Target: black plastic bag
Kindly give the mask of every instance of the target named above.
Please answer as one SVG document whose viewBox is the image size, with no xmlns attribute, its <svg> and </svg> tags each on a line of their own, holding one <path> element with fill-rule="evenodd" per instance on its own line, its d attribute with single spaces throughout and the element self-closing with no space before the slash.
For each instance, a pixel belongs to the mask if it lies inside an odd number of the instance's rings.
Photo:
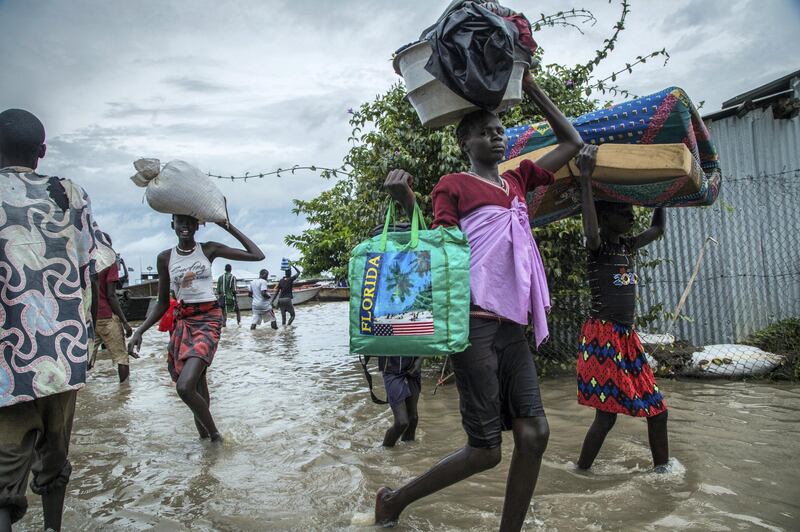
<svg viewBox="0 0 800 532">
<path fill-rule="evenodd" d="M 461 97 L 482 109 L 493 110 L 500 105 L 509 82 L 514 62 L 514 45 L 517 39 L 517 31 L 514 25 L 474 2 L 466 2 L 457 9 L 452 10 L 440 19 L 430 37 L 432 54 L 425 68 L 432 75 Z"/>
</svg>

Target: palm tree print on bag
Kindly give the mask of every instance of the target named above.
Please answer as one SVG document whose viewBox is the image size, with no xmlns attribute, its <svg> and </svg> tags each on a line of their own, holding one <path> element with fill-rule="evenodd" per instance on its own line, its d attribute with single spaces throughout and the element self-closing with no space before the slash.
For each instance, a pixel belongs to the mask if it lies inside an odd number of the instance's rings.
<svg viewBox="0 0 800 532">
<path fill-rule="evenodd" d="M 412 292 L 413 287 L 411 277 L 412 271 L 405 271 L 399 262 L 394 262 L 391 267 L 387 279 L 387 288 L 392 292 L 391 297 L 393 301 L 401 302 L 405 300 Z"/>
<path fill-rule="evenodd" d="M 430 251 L 417 252 L 387 252 L 380 254 L 370 254 L 367 263 L 380 255 L 380 266 L 375 293 L 374 310 L 372 318 L 372 326 L 366 330 L 362 329 L 361 334 L 370 334 L 380 336 L 419 335 L 434 335 L 433 306 Z"/>
</svg>

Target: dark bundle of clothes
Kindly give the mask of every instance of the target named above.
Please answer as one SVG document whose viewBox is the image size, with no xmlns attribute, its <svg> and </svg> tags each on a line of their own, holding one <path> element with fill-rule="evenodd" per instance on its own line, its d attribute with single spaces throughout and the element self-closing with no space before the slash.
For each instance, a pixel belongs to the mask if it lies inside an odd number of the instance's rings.
<svg viewBox="0 0 800 532">
<path fill-rule="evenodd" d="M 528 61 L 537 48 L 529 21 L 522 15 L 501 7 L 501 16 L 483 6 L 484 0 L 454 0 L 435 24 L 423 32 L 420 40 L 428 40 L 432 48 L 432 54 L 426 66 L 427 71 L 461 97 L 482 109 L 493 110 L 500 105 L 507 88 L 515 59 L 522 52 Z"/>
</svg>

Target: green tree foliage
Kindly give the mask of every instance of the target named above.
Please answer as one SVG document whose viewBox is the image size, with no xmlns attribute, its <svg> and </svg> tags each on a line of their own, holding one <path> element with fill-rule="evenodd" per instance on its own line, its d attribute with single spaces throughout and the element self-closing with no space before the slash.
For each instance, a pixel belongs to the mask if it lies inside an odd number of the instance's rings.
<svg viewBox="0 0 800 532">
<path fill-rule="evenodd" d="M 785 378 L 800 380 L 800 354 L 797 347 L 800 343 L 800 317 L 793 317 L 776 322 L 765 328 L 749 335 L 742 343 L 758 347 L 768 352 L 779 354 L 786 356 L 788 361 L 787 365 L 774 371 L 773 378 Z"/>
<path fill-rule="evenodd" d="M 464 169 L 468 163 L 456 144 L 453 126 L 435 130 L 423 127 L 412 107 L 405 98 L 404 86 L 398 84 L 352 111 L 350 141 L 353 145 L 342 162 L 350 175 L 344 176 L 322 171 L 324 178 L 340 178 L 331 189 L 311 201 L 295 200 L 294 213 L 304 215 L 311 227 L 301 234 L 287 236 L 286 243 L 302 251 L 304 269 L 308 274 L 327 272 L 338 278 L 346 277 L 350 250 L 383 221 L 387 199 L 382 183 L 390 169 L 403 168 L 415 177 L 414 188 L 419 205 L 429 220 L 432 214 L 430 192 L 441 176 Z M 614 49 L 629 12 L 629 2 L 624 0 L 620 4 L 621 12 L 610 36 L 588 61 L 574 65 L 544 64 L 534 72 L 537 82 L 567 116 L 577 116 L 598 109 L 601 97 L 622 95 L 632 97 L 628 92 L 616 85 L 617 78 L 651 58 L 668 58 L 667 50 L 658 50 L 631 60 L 624 69 L 600 79 L 594 76 L 595 70 Z M 580 313 L 581 302 L 586 291 L 584 265 L 585 260 L 580 218 L 573 218 L 551 224 L 534 231 L 553 294 L 554 309 L 565 308 L 571 316 Z M 532 23 L 534 29 L 559 26 L 580 30 L 580 25 L 596 23 L 594 17 L 587 10 L 571 10 L 542 16 Z M 535 104 L 527 100 L 501 116 L 506 127 L 543 121 Z M 545 56 L 542 48 L 537 51 L 537 62 Z M 553 322 L 560 318 L 554 314 Z"/>
</svg>

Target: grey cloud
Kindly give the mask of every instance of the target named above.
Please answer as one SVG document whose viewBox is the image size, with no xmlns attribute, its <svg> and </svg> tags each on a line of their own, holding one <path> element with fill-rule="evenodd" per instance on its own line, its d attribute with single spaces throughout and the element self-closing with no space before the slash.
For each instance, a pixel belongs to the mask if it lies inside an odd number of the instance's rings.
<svg viewBox="0 0 800 532">
<path fill-rule="evenodd" d="M 193 78 L 186 76 L 168 76 L 162 81 L 167 84 L 188 92 L 207 93 L 213 93 L 230 92 L 234 90 L 232 87 L 225 85 L 201 79 Z"/>
<path fill-rule="evenodd" d="M 0 1 L 0 50 L 0 70 L 14 73 L 0 85 L 0 107 L 28 107 L 46 122 L 50 149 L 41 169 L 79 181 L 92 196 L 96 215 L 132 257 L 128 262 L 146 264 L 172 239 L 166 216 L 154 213 L 142 202 L 142 190 L 131 184 L 132 161 L 141 156 L 184 159 L 204 169 L 223 174 L 251 173 L 299 164 L 338 166 L 349 148 L 347 107 L 355 107 L 398 82 L 388 61 L 396 47 L 415 38 L 443 9 L 448 1 L 292 0 L 241 0 L 233 3 L 192 0 L 113 2 L 46 0 L 29 3 Z M 694 98 L 721 101 L 792 67 L 800 51 L 793 36 L 797 12 L 789 16 L 789 0 L 732 4 L 745 7 L 737 14 L 721 0 L 684 0 L 680 2 L 637 2 L 616 51 L 600 69 L 607 70 L 651 47 L 668 46 L 674 58 L 665 69 L 649 63 L 621 82 L 642 95 L 678 83 Z M 291 198 L 309 198 L 333 185 L 312 172 L 247 182 L 217 182 L 228 199 L 234 221 L 274 255 L 297 256 L 282 243 L 285 234 L 300 231 L 307 222 L 291 213 Z M 590 5 L 601 21 L 583 36 L 563 28 L 544 29 L 536 37 L 546 49 L 545 62 L 574 63 L 589 56 L 605 37 L 619 10 L 618 3 L 597 2 Z M 561 0 L 540 0 L 531 16 L 566 9 Z M 228 238 L 212 226 L 204 230 L 201 238 Z M 532 11 L 530 1 L 508 0 L 509 7 Z M 26 39 L 34 27 L 38 39 Z M 271 257 L 264 265 L 276 269 Z"/>
<path fill-rule="evenodd" d="M 731 0 L 707 0 L 702 2 L 690 2 L 670 16 L 663 19 L 660 24 L 661 30 L 666 33 L 685 30 L 694 30 L 700 27 L 705 27 L 711 22 L 718 23 L 720 18 L 727 18 L 731 5 Z M 702 31 L 700 35 L 694 34 L 698 37 L 702 37 Z"/>
<path fill-rule="evenodd" d="M 200 112 L 201 108 L 196 104 L 157 104 L 143 105 L 131 102 L 114 101 L 105 103 L 108 109 L 104 115 L 110 118 L 149 117 L 154 120 L 161 115 L 178 115 L 183 116 Z"/>
</svg>

